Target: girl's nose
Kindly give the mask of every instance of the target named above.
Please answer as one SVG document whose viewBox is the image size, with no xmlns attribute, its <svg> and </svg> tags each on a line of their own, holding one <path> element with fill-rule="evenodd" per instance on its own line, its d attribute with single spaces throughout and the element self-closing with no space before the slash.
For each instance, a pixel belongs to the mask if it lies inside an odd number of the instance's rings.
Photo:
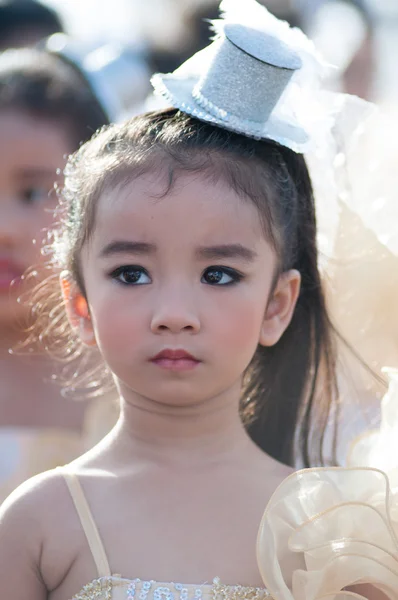
<svg viewBox="0 0 398 600">
<path fill-rule="evenodd" d="M 176 334 L 184 331 L 188 333 L 198 333 L 201 327 L 199 316 L 195 307 L 195 302 L 189 298 L 189 294 L 185 294 L 181 291 L 177 293 L 160 294 L 157 305 L 153 313 L 151 324 L 151 329 L 153 333 L 157 333 L 168 332 Z"/>
</svg>

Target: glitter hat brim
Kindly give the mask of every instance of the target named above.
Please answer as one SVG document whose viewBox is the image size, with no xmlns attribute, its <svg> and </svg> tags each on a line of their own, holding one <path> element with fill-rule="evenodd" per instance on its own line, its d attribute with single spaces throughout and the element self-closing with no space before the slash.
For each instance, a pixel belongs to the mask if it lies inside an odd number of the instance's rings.
<svg viewBox="0 0 398 600">
<path fill-rule="evenodd" d="M 219 117 L 207 110 L 194 99 L 193 92 L 199 80 L 199 77 L 183 77 L 172 74 L 155 74 L 151 80 L 155 93 L 163 96 L 170 105 L 200 120 L 243 135 L 259 140 L 271 140 L 288 147 L 299 154 L 306 151 L 309 138 L 304 129 L 298 127 L 271 114 L 266 123 L 260 123 L 243 119 L 243 118 L 228 114 Z"/>
</svg>

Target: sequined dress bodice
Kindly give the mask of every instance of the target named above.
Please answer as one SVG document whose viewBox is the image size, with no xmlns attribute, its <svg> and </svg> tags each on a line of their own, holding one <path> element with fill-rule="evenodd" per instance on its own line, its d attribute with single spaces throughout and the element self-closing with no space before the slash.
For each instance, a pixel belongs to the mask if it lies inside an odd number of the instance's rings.
<svg viewBox="0 0 398 600">
<path fill-rule="evenodd" d="M 108 577 L 103 577 L 95 580 L 84 587 L 72 600 L 200 600 L 261 600 L 270 599 L 270 595 L 265 589 L 240 586 L 223 585 L 216 577 L 212 584 L 197 585 L 176 583 L 162 583 L 154 581 L 142 581 L 138 579 L 131 580 L 115 575 Z"/>
<path fill-rule="evenodd" d="M 153 581 L 143 581 L 139 579 L 128 579 L 116 574 L 112 574 L 104 547 L 98 530 L 78 478 L 67 466 L 60 469 L 69 489 L 73 501 L 78 514 L 97 568 L 98 578 L 84 586 L 71 600 L 212 600 L 263 600 L 271 596 L 264 588 L 247 587 L 236 585 L 223 585 L 217 577 L 209 584 L 200 584 L 164 583 Z"/>
</svg>

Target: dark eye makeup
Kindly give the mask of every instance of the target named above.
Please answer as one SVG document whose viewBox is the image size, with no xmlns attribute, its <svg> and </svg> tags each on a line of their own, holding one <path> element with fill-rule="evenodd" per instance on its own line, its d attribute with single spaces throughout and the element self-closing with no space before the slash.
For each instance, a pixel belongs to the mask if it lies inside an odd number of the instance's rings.
<svg viewBox="0 0 398 600">
<path fill-rule="evenodd" d="M 206 268 L 201 277 L 201 283 L 213 286 L 229 286 L 237 283 L 243 279 L 243 274 L 229 267 L 214 265 Z M 109 272 L 109 277 L 119 282 L 124 285 L 146 285 L 152 282 L 150 275 L 146 269 L 138 265 L 123 265 Z"/>
<path fill-rule="evenodd" d="M 124 285 L 145 285 L 151 282 L 148 272 L 142 267 L 135 265 L 123 265 L 112 271 L 109 275 L 112 279 L 116 280 Z"/>
<path fill-rule="evenodd" d="M 218 286 L 226 286 L 235 284 L 242 280 L 243 274 L 229 267 L 219 266 L 218 265 L 209 267 L 205 270 L 202 276 L 201 281 L 209 285 Z"/>
</svg>

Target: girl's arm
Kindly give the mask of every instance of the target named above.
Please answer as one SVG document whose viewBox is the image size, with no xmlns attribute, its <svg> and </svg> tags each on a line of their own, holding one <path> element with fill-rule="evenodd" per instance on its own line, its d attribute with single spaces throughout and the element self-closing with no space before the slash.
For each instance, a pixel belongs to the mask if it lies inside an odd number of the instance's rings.
<svg viewBox="0 0 398 600">
<path fill-rule="evenodd" d="M 31 492 L 20 496 L 15 493 L 0 507 L 0 583 L 1 595 L 8 600 L 19 600 L 23 598 L 29 598 L 29 600 L 45 600 L 47 596 L 47 590 L 40 573 L 40 526 L 35 514 L 36 499 Z"/>
<path fill-rule="evenodd" d="M 31 600 L 46 600 L 50 590 L 55 589 L 65 575 L 69 565 L 65 566 L 65 558 L 64 547 L 69 545 L 60 541 L 67 537 L 62 529 L 64 502 L 65 504 L 64 483 L 56 472 L 49 472 L 31 479 L 18 488 L 0 507 L 0 597 L 9 600 L 20 600 L 24 598 Z"/>
</svg>

